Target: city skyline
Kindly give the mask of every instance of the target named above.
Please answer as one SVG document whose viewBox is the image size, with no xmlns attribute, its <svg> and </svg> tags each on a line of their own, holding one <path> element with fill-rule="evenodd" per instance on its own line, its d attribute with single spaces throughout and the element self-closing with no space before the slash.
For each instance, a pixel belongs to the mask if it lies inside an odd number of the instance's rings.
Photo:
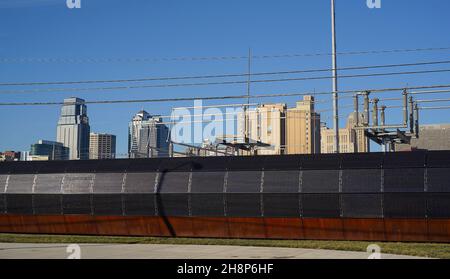
<svg viewBox="0 0 450 279">
<path fill-rule="evenodd" d="M 252 72 L 318 69 L 330 67 L 330 56 L 306 56 L 318 53 L 326 54 L 330 52 L 329 1 L 287 1 L 282 5 L 258 1 L 258 10 L 251 2 L 231 1 L 209 5 L 206 0 L 188 4 L 178 0 L 173 6 L 160 1 L 137 1 L 133 4 L 116 1 L 109 2 L 108 11 L 101 14 L 105 1 L 88 2 L 80 10 L 71 10 L 56 1 L 47 5 L 23 7 L 11 5 L 0 9 L 1 20 L 7 26 L 0 35 L 3 43 L 0 52 L 1 63 L 5 70 L 0 77 L 0 83 L 22 82 L 136 78 L 214 74 L 243 73 L 247 71 L 247 48 L 253 49 Z M 450 20 L 445 14 L 450 5 L 447 1 L 399 1 L 386 2 L 381 9 L 368 9 L 364 1 L 338 1 L 337 12 L 338 52 L 367 51 L 449 47 L 450 43 L 444 27 L 450 25 Z M 213 95 L 244 94 L 247 89 L 246 84 L 221 86 L 149 88 L 108 91 L 96 90 L 75 92 L 47 92 L 32 94 L 0 94 L 0 102 L 23 102 L 58 101 L 74 95 L 89 101 L 105 99 L 109 100 L 191 96 L 206 97 Z M 42 139 L 52 139 L 59 110 L 58 106 L 3 106 L 0 111 L 0 128 L 11 132 L 3 134 L 0 140 L 0 150 L 26 150 L 32 142 Z M 190 106 L 192 102 L 185 102 L 153 104 L 89 105 L 92 129 L 118 135 L 117 153 L 127 153 L 127 128 L 129 117 L 143 106 L 153 114 L 165 115 L 174 106 Z M 359 55 L 338 55 L 338 67 L 344 67 L 443 60 L 448 56 L 448 50 L 437 51 L 368 53 Z M 445 84 L 448 75 L 444 73 L 431 74 L 340 79 L 340 90 Z M 263 94 L 293 92 L 317 92 L 330 91 L 330 79 L 284 82 L 270 84 L 252 83 L 250 89 L 251 94 Z M 450 122 L 445 118 L 449 111 L 424 111 L 420 121 L 425 124 Z M 264 103 L 286 103 L 292 107 L 298 98 L 264 98 Z M 343 98 L 340 102 L 342 114 L 347 116 L 352 110 L 345 107 L 350 101 Z M 329 109 L 331 102 L 317 104 L 317 110 Z M 389 117 L 394 124 L 400 121 L 400 116 L 392 113 Z M 162 26 L 166 28 L 147 28 L 139 33 L 129 30 L 142 30 L 141 26 Z M 316 96 L 319 101 L 331 101 L 331 96 Z M 39 121 L 31 123 L 29 114 L 39 116 Z M 265 55 L 279 55 L 283 58 L 257 58 Z M 0 90 L 18 90 L 18 87 L 4 86 Z M 341 116 L 340 126 L 345 127 L 346 118 Z M 331 116 L 331 112 L 321 113 L 324 119 Z M 78 86 L 54 86 L 55 89 Z M 216 59 L 224 56 L 238 59 Z M 123 16 L 124 20 L 119 22 L 114 19 Z M 29 86 L 20 89 L 41 89 Z M 409 13 L 397 13 L 405 8 Z M 84 44 L 87 39 L 90 43 L 87 49 Z M 209 59 L 188 59 L 192 58 L 213 57 Z M 17 125 L 24 129 L 11 129 Z M 409 67 L 412 72 L 419 67 Z M 233 102 L 224 100 L 221 104 Z M 263 103 L 259 98 L 254 102 Z M 252 21 L 247 21 L 250 14 Z M 210 101 L 212 105 L 219 103 Z"/>
</svg>

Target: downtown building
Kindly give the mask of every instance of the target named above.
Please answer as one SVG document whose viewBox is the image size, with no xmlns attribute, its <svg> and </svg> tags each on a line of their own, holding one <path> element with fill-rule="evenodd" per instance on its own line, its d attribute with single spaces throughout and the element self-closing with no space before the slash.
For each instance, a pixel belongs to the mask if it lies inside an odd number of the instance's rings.
<svg viewBox="0 0 450 279">
<path fill-rule="evenodd" d="M 238 113 L 237 120 L 237 126 L 240 136 L 237 137 L 237 142 L 244 142 L 247 137 L 248 143 L 261 143 L 271 145 L 267 147 L 261 147 L 251 151 L 242 151 L 240 155 L 279 155 L 284 154 L 285 136 L 285 118 L 286 104 L 262 104 L 255 108 Z"/>
<path fill-rule="evenodd" d="M 257 148 L 257 155 L 307 154 L 311 154 L 320 153 L 320 114 L 316 113 L 314 109 L 314 96 L 304 96 L 303 100 L 297 102 L 295 108 L 287 108 L 286 104 L 264 104 L 252 109 L 246 111 L 247 119 L 243 113 L 238 114 L 238 130 L 244 139 L 246 135 L 250 142 L 259 142 L 270 145 L 270 147 L 265 147 Z M 243 155 L 250 155 L 255 154 L 254 152 L 243 152 Z"/>
<path fill-rule="evenodd" d="M 90 131 L 89 120 L 87 114 L 87 108 L 83 99 L 73 97 L 71 98 L 64 99 L 64 103 L 61 112 L 57 127 L 57 140 L 55 141 L 62 143 L 65 147 L 69 148 L 69 160 L 80 160 L 89 159 L 89 139 Z"/>
<path fill-rule="evenodd" d="M 356 115 L 353 111 L 349 116 L 347 120 L 347 124 L 345 128 L 339 129 L 339 147 L 340 153 L 361 153 L 370 152 L 370 145 L 369 138 L 365 135 L 364 130 L 360 129 L 355 129 L 356 123 Z M 335 153 L 334 147 L 335 145 L 335 134 L 334 129 L 326 127 L 325 125 L 322 125 L 321 130 L 321 153 Z M 362 123 L 363 116 L 362 112 L 359 116 L 359 123 Z"/>
<path fill-rule="evenodd" d="M 90 133 L 89 157 L 89 159 L 114 159 L 116 156 L 116 136 L 114 135 L 103 133 Z"/>
<path fill-rule="evenodd" d="M 315 101 L 313 96 L 304 96 L 302 101 L 296 102 L 296 107 L 287 109 L 286 116 L 286 154 L 318 154 L 321 150 L 321 144 L 320 146 L 321 136 L 320 115 L 315 110 Z"/>
<path fill-rule="evenodd" d="M 141 110 L 134 116 L 129 124 L 128 135 L 128 153 L 130 158 L 141 158 L 164 157 L 169 157 L 169 142 L 170 138 L 169 129 L 163 122 L 161 116 L 153 116 L 144 110 Z"/>
<path fill-rule="evenodd" d="M 69 160 L 69 148 L 64 146 L 62 143 L 58 142 L 44 140 L 40 140 L 36 143 L 31 145 L 30 152 L 25 160 L 35 161 L 40 160 L 40 161 L 53 160 Z"/>
</svg>

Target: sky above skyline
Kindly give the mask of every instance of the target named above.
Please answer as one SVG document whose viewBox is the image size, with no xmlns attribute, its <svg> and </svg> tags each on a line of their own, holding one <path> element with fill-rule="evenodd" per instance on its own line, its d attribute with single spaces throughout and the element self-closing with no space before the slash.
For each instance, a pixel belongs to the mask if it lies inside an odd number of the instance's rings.
<svg viewBox="0 0 450 279">
<path fill-rule="evenodd" d="M 294 54 L 329 53 L 331 49 L 330 0 L 289 0 L 279 1 L 257 0 L 240 1 L 182 0 L 81 0 L 82 9 L 67 9 L 65 0 L 0 0 L 0 83 L 68 81 L 141 78 L 246 73 L 247 59 L 165 60 L 161 58 L 198 57 L 246 56 L 250 47 L 254 56 Z M 368 9 L 365 0 L 336 0 L 338 52 L 376 50 L 450 47 L 449 18 L 450 1 L 445 0 L 382 0 L 382 9 Z M 91 84 L 60 86 L 0 86 L 0 97 L 0 102 L 38 102 L 43 101 L 60 102 L 66 97 L 77 96 L 88 101 L 103 100 L 197 97 L 247 94 L 245 84 L 112 90 L 60 91 L 41 93 L 1 93 L 5 91 L 28 89 L 108 87 L 122 84 Z M 55 140 L 60 106 L 0 106 L 0 150 L 29 150 L 30 145 L 40 139 Z M 144 109 L 151 114 L 170 115 L 172 107 L 193 106 L 192 100 L 174 103 L 144 103 L 140 104 L 88 105 L 88 114 L 92 131 L 117 134 L 117 153 L 127 153 L 127 124 L 137 111 Z M 430 74 L 339 79 L 339 90 L 450 84 L 449 72 Z M 338 67 L 344 67 L 449 60 L 450 49 L 439 51 L 350 55 L 338 56 Z M 330 68 L 332 57 L 324 55 L 281 58 L 256 58 L 252 60 L 252 72 L 264 72 Z M 331 80 L 307 80 L 299 81 L 251 84 L 251 94 L 263 94 L 320 91 L 331 91 Z M 449 110 L 422 111 L 421 123 L 450 123 Z M 358 74 L 403 71 L 450 69 L 450 65 L 441 65 L 361 71 L 349 71 L 344 74 Z M 267 102 L 287 103 L 291 108 L 300 97 L 256 99 L 251 102 Z M 341 115 L 351 112 L 352 99 L 341 99 Z M 391 123 L 400 123 L 401 111 L 394 111 L 387 116 Z M 138 85 L 179 83 L 179 81 L 156 81 L 127 84 Z M 205 101 L 205 105 L 243 102 L 241 100 Z M 323 112 L 322 119 L 331 127 L 330 112 Z M 269 78 L 284 78 L 314 76 L 297 74 Z M 331 102 L 318 104 L 318 109 L 331 108 Z M 450 98 L 450 93 L 422 98 Z M 331 96 L 319 96 L 319 100 L 331 101 Z M 382 95 L 400 97 L 399 92 Z M 224 80 L 247 80 L 243 77 Z M 347 119 L 341 118 L 341 127 Z"/>
</svg>

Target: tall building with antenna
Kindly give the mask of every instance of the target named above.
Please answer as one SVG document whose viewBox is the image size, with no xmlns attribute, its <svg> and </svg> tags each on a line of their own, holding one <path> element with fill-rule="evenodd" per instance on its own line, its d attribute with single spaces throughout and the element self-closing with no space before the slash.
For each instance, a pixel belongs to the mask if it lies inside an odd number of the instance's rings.
<svg viewBox="0 0 450 279">
<path fill-rule="evenodd" d="M 140 158 L 161 157 L 165 157 L 169 156 L 169 129 L 163 122 L 161 116 L 153 116 L 144 110 L 141 110 L 134 116 L 129 124 L 128 135 L 128 153 L 130 158 Z"/>
<path fill-rule="evenodd" d="M 64 99 L 64 103 L 61 109 L 61 114 L 57 126 L 57 141 L 63 144 L 64 146 L 69 148 L 69 159 L 72 160 L 89 159 L 89 140 L 90 130 L 89 119 L 87 115 L 87 107 L 85 104 L 85 100 L 74 97 Z"/>
</svg>

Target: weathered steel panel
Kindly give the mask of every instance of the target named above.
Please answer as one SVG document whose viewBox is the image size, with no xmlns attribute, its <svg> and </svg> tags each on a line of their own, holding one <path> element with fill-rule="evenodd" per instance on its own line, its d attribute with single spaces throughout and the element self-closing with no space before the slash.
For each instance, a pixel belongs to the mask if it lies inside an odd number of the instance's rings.
<svg viewBox="0 0 450 279">
<path fill-rule="evenodd" d="M 66 224 L 67 232 L 69 234 L 77 234 L 94 235 L 98 235 L 97 226 L 96 226 L 94 217 L 91 215 L 64 215 L 64 219 Z"/>
<path fill-rule="evenodd" d="M 98 234 L 101 235 L 109 235 L 126 236 L 129 234 L 127 228 L 126 217 L 120 216 L 94 216 L 94 221 L 93 221 L 96 226 Z"/>
<path fill-rule="evenodd" d="M 7 233 L 74 234 L 86 235 L 151 236 L 234 238 L 288 239 L 349 240 L 419 242 L 450 242 L 450 219 L 435 219 L 431 220 L 419 219 L 365 219 L 343 218 L 245 218 L 237 217 L 233 218 L 185 217 L 121 216 L 61 215 L 11 215 L 0 215 L 0 232 Z"/>
<path fill-rule="evenodd" d="M 304 234 L 306 239 L 329 240 L 341 240 L 345 239 L 344 234 L 343 220 L 339 218 L 303 218 L 303 228 Z"/>
<path fill-rule="evenodd" d="M 36 215 L 36 221 L 39 226 L 39 233 L 44 234 L 65 234 L 69 233 L 66 227 L 66 225 L 65 219 L 63 215 Z M 67 226 L 70 228 L 71 226 L 69 223 Z"/>
<path fill-rule="evenodd" d="M 230 237 L 235 238 L 267 238 L 267 234 L 265 229 L 264 220 L 263 218 L 249 218 L 235 217 L 233 218 L 227 218 L 229 226 Z"/>
<path fill-rule="evenodd" d="M 428 227 L 428 241 L 437 242 L 450 242 L 450 220 L 448 219 L 431 219 L 427 221 Z"/>
<path fill-rule="evenodd" d="M 267 238 L 276 239 L 304 239 L 305 237 L 303 231 L 303 220 L 300 218 L 264 218 L 264 222 Z"/>
<path fill-rule="evenodd" d="M 195 235 L 192 218 L 180 217 L 167 217 L 167 222 L 165 222 L 166 228 L 171 233 L 171 236 L 182 237 L 194 237 Z M 176 235 L 172 235 L 173 233 Z"/>
<path fill-rule="evenodd" d="M 361 240 L 376 241 L 386 241 L 384 226 L 384 219 L 360 219 L 344 218 L 343 221 L 344 236 L 345 240 Z"/>
<path fill-rule="evenodd" d="M 404 242 L 409 241 L 417 241 L 424 242 L 428 240 L 428 236 L 427 219 L 397 219 L 385 219 L 386 241 L 402 241 Z M 450 235 L 449 240 L 450 242 Z"/>
<path fill-rule="evenodd" d="M 192 223 L 194 232 L 196 237 L 211 237 L 228 238 L 230 237 L 228 225 L 228 219 L 221 217 L 197 217 L 192 219 Z"/>
</svg>

